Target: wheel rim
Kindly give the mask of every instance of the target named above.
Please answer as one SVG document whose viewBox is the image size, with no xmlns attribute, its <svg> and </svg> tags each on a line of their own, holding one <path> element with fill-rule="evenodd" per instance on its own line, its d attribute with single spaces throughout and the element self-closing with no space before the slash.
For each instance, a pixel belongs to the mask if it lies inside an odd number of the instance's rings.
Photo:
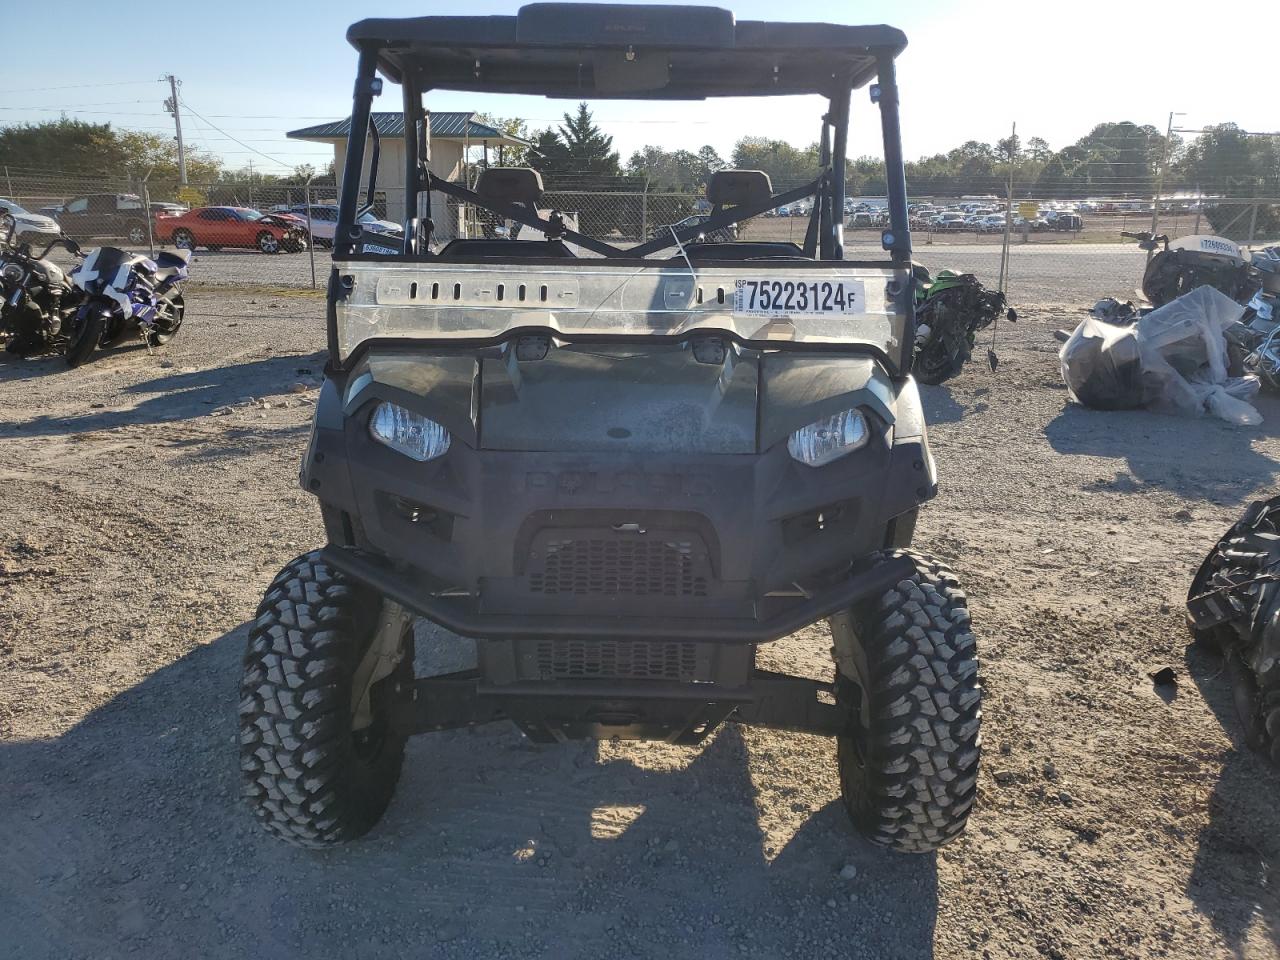
<svg viewBox="0 0 1280 960">
<path fill-rule="evenodd" d="M 177 332 L 182 323 L 184 311 L 184 302 L 181 298 L 175 299 L 166 298 L 162 301 L 165 306 L 161 308 L 167 315 L 163 317 L 164 327 L 158 332 L 163 336 L 170 337 Z"/>
<path fill-rule="evenodd" d="M 176 247 L 183 249 L 194 249 L 194 239 L 192 234 L 186 230 L 179 230 L 174 233 L 173 240 Z"/>
<path fill-rule="evenodd" d="M 279 242 L 274 236 L 268 233 L 263 233 L 259 238 L 259 248 L 266 253 L 274 253 L 278 251 L 279 247 Z"/>
<path fill-rule="evenodd" d="M 134 244 L 142 244 L 145 240 L 145 231 L 139 227 L 134 227 L 129 230 L 128 237 L 129 241 Z"/>
</svg>

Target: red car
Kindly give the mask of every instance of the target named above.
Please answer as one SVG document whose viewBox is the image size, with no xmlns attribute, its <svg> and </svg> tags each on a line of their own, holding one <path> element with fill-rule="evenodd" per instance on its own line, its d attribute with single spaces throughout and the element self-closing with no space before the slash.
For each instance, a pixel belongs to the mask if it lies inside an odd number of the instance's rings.
<svg viewBox="0 0 1280 960">
<path fill-rule="evenodd" d="M 176 216 L 158 217 L 154 224 L 160 240 L 181 248 L 194 250 L 198 245 L 214 251 L 226 247 L 255 248 L 265 253 L 294 252 L 306 249 L 307 237 L 305 222 L 297 218 L 265 214 L 249 208 L 217 206 L 197 208 Z"/>
</svg>

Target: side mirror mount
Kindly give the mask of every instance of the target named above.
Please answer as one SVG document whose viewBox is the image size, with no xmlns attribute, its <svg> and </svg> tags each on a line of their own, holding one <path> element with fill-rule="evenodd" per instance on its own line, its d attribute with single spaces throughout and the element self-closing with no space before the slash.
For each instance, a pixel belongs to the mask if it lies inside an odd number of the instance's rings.
<svg viewBox="0 0 1280 960">
<path fill-rule="evenodd" d="M 1006 314 L 1006 317 L 1009 322 L 1016 322 L 1018 318 L 1016 310 L 1012 308 L 1009 308 Z"/>
</svg>

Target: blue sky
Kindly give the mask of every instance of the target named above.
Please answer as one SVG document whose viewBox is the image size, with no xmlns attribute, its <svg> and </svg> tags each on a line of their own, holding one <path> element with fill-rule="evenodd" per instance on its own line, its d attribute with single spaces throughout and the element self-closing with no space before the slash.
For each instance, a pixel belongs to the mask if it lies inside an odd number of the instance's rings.
<svg viewBox="0 0 1280 960">
<path fill-rule="evenodd" d="M 1080 137 L 1097 121 L 1126 119 L 1163 127 L 1172 109 L 1186 114 L 1175 123 L 1189 127 L 1232 120 L 1253 131 L 1280 127 L 1274 96 L 1274 58 L 1249 39 L 1280 36 L 1280 3 L 1253 3 L 1192 24 L 1154 3 L 1084 0 L 1065 5 L 1006 0 L 861 2 L 791 1 L 740 0 L 726 5 L 740 18 L 889 23 L 906 31 L 910 45 L 900 61 L 905 149 L 909 158 L 946 149 L 968 139 L 995 141 L 1016 121 L 1023 137 L 1041 135 L 1057 148 Z M 164 133 L 173 127 L 161 105 L 168 87 L 155 79 L 170 71 L 182 79 L 186 136 L 194 144 L 222 155 L 229 164 L 277 172 L 297 163 L 327 161 L 329 148 L 285 140 L 283 131 L 348 114 L 355 55 L 343 38 L 349 22 L 367 16 L 414 16 L 436 13 L 513 13 L 520 2 L 378 0 L 372 3 L 227 0 L 204 8 L 182 4 L 154 17 L 96 0 L 63 0 L 53 27 L 46 9 L 16 2 L 6 13 L 7 53 L 0 63 L 0 124 L 54 118 L 60 114 Z M 726 155 L 737 138 L 748 133 L 807 143 L 815 138 L 821 106 L 816 99 L 781 98 L 770 101 L 728 101 L 703 104 L 601 103 L 595 113 L 624 156 L 646 143 L 691 150 L 708 142 Z M 526 118 L 534 128 L 549 125 L 573 104 L 545 99 L 441 93 L 427 97 L 432 110 L 478 110 Z M 878 153 L 877 118 L 862 94 L 856 94 L 851 153 Z M 380 106 L 398 109 L 392 88 Z"/>
</svg>

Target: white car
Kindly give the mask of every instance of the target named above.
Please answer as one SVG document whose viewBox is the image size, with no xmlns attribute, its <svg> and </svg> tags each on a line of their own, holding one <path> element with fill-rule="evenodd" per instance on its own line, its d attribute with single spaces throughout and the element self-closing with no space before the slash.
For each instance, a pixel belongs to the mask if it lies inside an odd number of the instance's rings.
<svg viewBox="0 0 1280 960">
<path fill-rule="evenodd" d="M 309 208 L 311 217 L 310 230 L 312 236 L 319 246 L 331 247 L 335 236 L 339 207 L 335 204 L 313 204 Z M 364 229 L 373 233 L 389 235 L 401 235 L 401 227 L 393 222 L 379 219 L 371 213 L 366 213 L 358 219 Z M 305 219 L 308 214 L 307 204 L 296 204 L 287 208 L 286 212 L 292 213 Z"/>
<path fill-rule="evenodd" d="M 0 236 L 7 235 L 7 222 L 10 217 L 15 223 L 14 239 L 29 243 L 49 242 L 63 233 L 60 226 L 53 218 L 40 214 L 31 212 L 11 200 L 0 199 Z"/>
</svg>

